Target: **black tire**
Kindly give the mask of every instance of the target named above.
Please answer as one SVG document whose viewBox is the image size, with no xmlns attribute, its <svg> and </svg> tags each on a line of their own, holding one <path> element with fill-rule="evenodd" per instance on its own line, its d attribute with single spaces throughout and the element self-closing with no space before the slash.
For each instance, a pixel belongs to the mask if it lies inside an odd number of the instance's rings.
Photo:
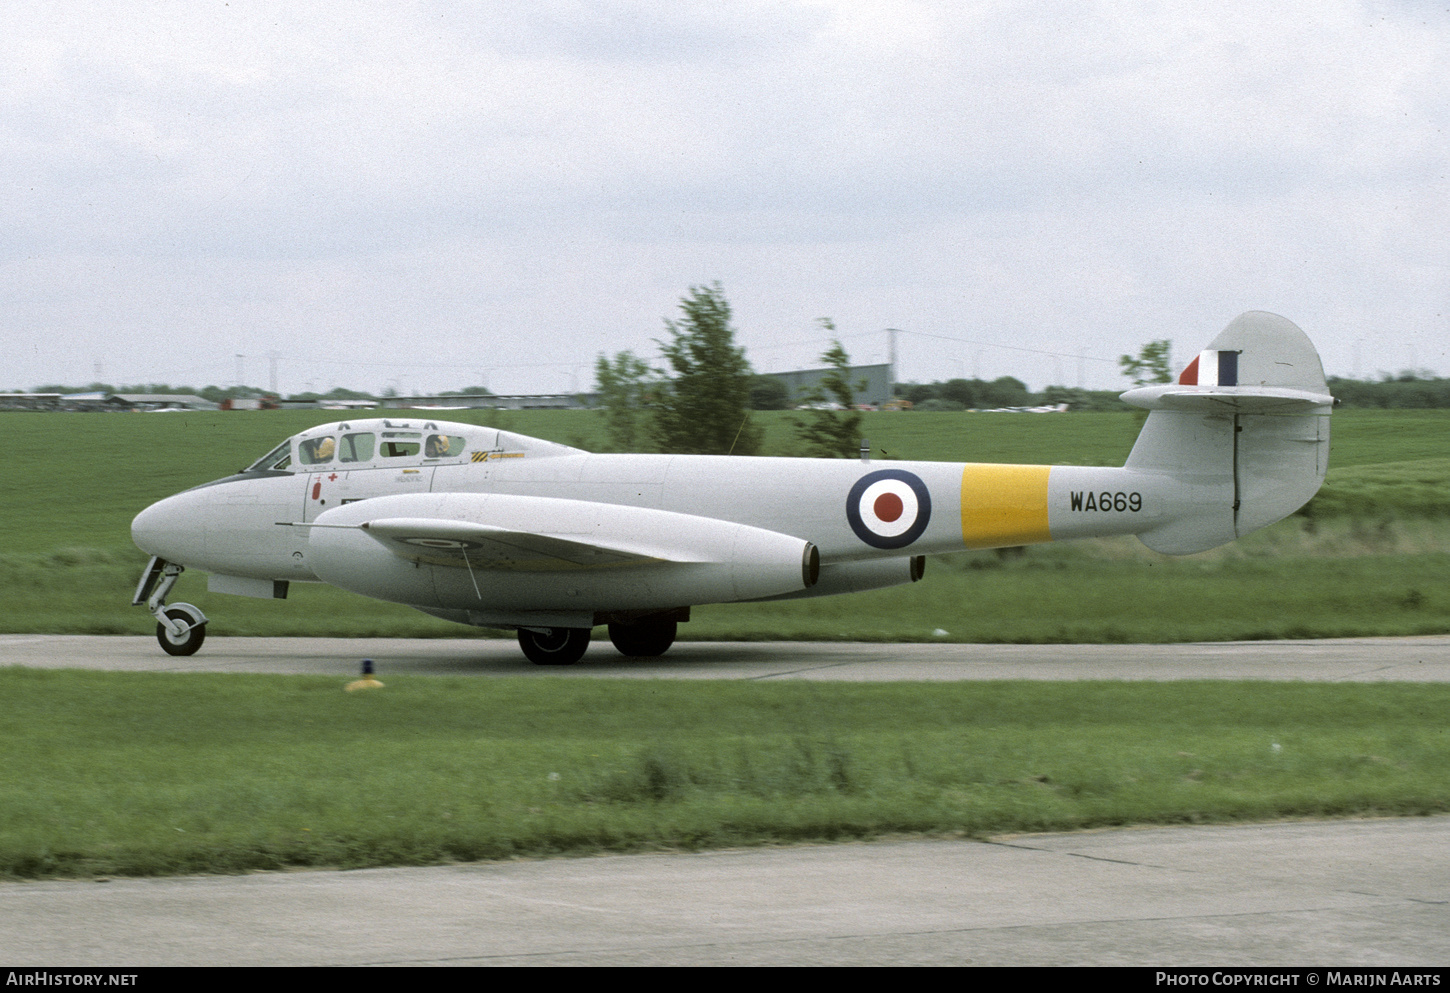
<svg viewBox="0 0 1450 993">
<path fill-rule="evenodd" d="M 205 623 L 195 624 L 196 616 L 184 609 L 173 607 L 163 611 L 167 618 L 180 621 L 189 626 L 180 639 L 175 639 L 161 622 L 157 622 L 157 639 L 162 649 L 168 654 L 174 656 L 189 656 L 196 653 L 205 640 Z"/>
<path fill-rule="evenodd" d="M 518 638 L 521 649 L 528 659 L 537 665 L 570 665 L 579 661 L 585 653 L 590 642 L 591 632 L 589 628 L 552 628 L 541 631 L 518 629 Z"/>
<path fill-rule="evenodd" d="M 678 624 L 675 620 L 663 621 L 648 621 L 632 624 L 609 624 L 608 629 L 611 642 L 623 655 L 633 657 L 656 657 L 665 653 L 672 645 L 677 636 Z"/>
</svg>

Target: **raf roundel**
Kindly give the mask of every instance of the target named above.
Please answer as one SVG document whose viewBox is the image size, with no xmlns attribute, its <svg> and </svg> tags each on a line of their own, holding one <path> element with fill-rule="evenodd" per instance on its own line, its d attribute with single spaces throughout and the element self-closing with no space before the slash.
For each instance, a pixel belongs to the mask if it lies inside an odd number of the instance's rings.
<svg viewBox="0 0 1450 993">
<path fill-rule="evenodd" d="M 846 503 L 847 518 L 854 533 L 866 544 L 882 549 L 894 549 L 908 546 L 924 533 L 929 522 L 931 510 L 930 494 L 926 486 L 918 476 L 905 470 L 887 469 L 869 473 L 857 481 L 850 491 Z"/>
</svg>

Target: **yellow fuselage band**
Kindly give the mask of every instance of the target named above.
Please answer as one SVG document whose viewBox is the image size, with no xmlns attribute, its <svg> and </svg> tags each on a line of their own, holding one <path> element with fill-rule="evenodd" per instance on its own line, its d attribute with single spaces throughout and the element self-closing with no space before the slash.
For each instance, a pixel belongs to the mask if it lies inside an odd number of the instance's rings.
<svg viewBox="0 0 1450 993">
<path fill-rule="evenodd" d="M 965 464 L 963 471 L 961 493 L 961 516 L 963 540 L 967 548 L 992 548 L 1052 541 L 1048 520 L 1048 482 L 1051 466 L 1019 465 Z"/>
</svg>

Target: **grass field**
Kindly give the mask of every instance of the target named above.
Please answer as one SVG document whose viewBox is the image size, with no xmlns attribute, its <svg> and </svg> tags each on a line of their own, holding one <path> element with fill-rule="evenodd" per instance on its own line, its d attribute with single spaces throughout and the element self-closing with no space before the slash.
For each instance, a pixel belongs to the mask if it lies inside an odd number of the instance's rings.
<svg viewBox="0 0 1450 993">
<path fill-rule="evenodd" d="M 1020 555 L 965 553 L 933 559 L 920 584 L 857 595 L 786 603 L 703 607 L 681 631 L 684 638 L 1008 641 L 1168 641 L 1450 632 L 1450 411 L 1348 411 L 1335 414 L 1332 465 L 1327 484 L 1305 513 L 1218 551 L 1180 558 L 1156 555 L 1131 538 L 1033 547 Z M 133 514 L 165 495 L 236 470 L 304 426 L 337 419 L 336 411 L 149 415 L 11 414 L 0 417 L 13 445 L 5 495 L 9 524 L 0 557 L 0 632 L 150 633 L 155 622 L 128 601 L 145 558 L 128 540 Z M 865 419 L 874 446 L 900 458 L 1121 465 L 1140 426 L 1134 414 L 1000 415 L 945 413 L 875 413 Z M 211 634 L 293 634 L 463 636 L 478 632 L 321 586 L 296 583 L 287 602 L 207 594 L 204 576 L 188 573 L 171 599 L 195 602 L 212 618 Z M 594 449 L 606 448 L 601 414 L 586 411 L 456 412 L 448 415 Z M 768 449 L 789 448 L 789 414 L 764 415 Z"/>
<path fill-rule="evenodd" d="M 1089 683 L 852 684 L 489 679 L 394 676 L 380 692 L 343 694 L 340 679 L 223 674 L 133 674 L 9 669 L 0 673 L 0 876 L 33 877 L 425 864 L 493 858 L 874 837 L 901 832 L 964 836 L 1119 825 L 1366 814 L 1416 814 L 1450 809 L 1450 735 L 1445 724 L 1450 686 L 1385 684 Z"/>
<path fill-rule="evenodd" d="M 969 835 L 1112 825 L 1450 811 L 1450 688 L 1440 686 L 1193 683 L 782 684 L 390 677 L 383 692 L 344 695 L 340 678 L 0 670 L 0 876 L 24 877 L 229 871 L 287 867 L 428 864 L 458 860 L 931 833 Z M 698 608 L 684 637 L 993 641 L 1169 641 L 1450 632 L 1449 418 L 1442 411 L 1338 413 L 1330 481 L 1305 513 L 1222 549 L 1180 559 L 1157 555 L 1130 538 L 936 557 L 922 583 L 848 597 Z M 12 444 L 5 503 L 9 525 L 0 558 L 0 632 L 151 633 L 153 620 L 128 602 L 145 557 L 129 543 L 129 519 L 154 499 L 236 470 L 306 425 L 337 419 L 329 412 L 206 415 L 5 415 Z M 1132 414 L 1033 416 L 911 413 L 868 416 L 872 444 L 902 458 L 1121 465 L 1139 426 Z M 296 583 L 287 602 L 212 595 L 189 573 L 175 595 L 203 605 L 213 634 L 489 635 L 318 585 Z M 586 448 L 603 449 L 601 419 L 581 412 L 457 414 Z M 768 445 L 789 449 L 789 422 L 767 417 Z"/>
</svg>

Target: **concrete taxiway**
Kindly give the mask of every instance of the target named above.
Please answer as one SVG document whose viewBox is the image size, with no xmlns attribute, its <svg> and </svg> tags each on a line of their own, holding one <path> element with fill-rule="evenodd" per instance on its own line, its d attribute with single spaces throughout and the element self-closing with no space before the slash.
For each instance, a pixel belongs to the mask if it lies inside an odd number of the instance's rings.
<svg viewBox="0 0 1450 993">
<path fill-rule="evenodd" d="M 998 838 L 987 842 L 932 839 L 342 872 L 296 872 L 227 877 L 0 883 L 0 946 L 9 965 L 463 965 L 980 964 L 1445 966 L 1450 952 L 1450 817 L 1142 829 Z M 350 678 L 365 656 L 385 674 L 614 678 L 885 680 L 1048 679 L 1241 679 L 1336 681 L 1444 681 L 1450 678 L 1450 637 L 1152 646 L 1041 646 L 682 643 L 661 660 L 626 660 L 600 642 L 579 666 L 558 668 L 531 666 L 510 641 L 215 638 L 189 660 L 164 656 L 151 638 L 0 635 L 0 665 L 163 671 L 326 673 Z"/>
<path fill-rule="evenodd" d="M 548 678 L 808 679 L 841 681 L 1027 679 L 1054 680 L 1100 679 L 1119 680 L 1238 679 L 1261 680 L 1450 682 L 1450 636 L 1150 645 L 1018 645 L 761 642 L 681 642 L 659 659 L 626 659 L 605 640 L 596 639 L 582 663 L 564 668 L 529 664 L 512 640 L 462 639 L 211 638 L 194 657 L 168 657 L 151 637 L 0 635 L 0 665 L 140 671 L 351 674 L 363 658 L 374 659 L 381 673 L 433 675 L 518 676 Z"/>
<path fill-rule="evenodd" d="M 1132 830 L 1009 837 L 987 842 L 924 840 L 515 862 L 430 868 L 262 874 L 234 877 L 0 884 L 0 947 L 10 965 L 1097 965 L 1444 966 L 1450 953 L 1450 817 L 1436 818 Z"/>
</svg>

